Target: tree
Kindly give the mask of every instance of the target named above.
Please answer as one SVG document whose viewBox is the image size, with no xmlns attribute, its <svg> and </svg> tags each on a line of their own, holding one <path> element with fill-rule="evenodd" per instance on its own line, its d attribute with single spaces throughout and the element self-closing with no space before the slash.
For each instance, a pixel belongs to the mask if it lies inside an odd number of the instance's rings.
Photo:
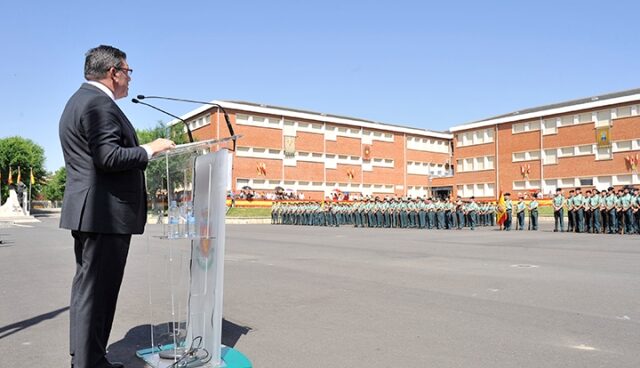
<svg viewBox="0 0 640 368">
<path fill-rule="evenodd" d="M 155 160 L 148 163 L 145 173 L 147 191 L 149 194 L 149 199 L 151 202 L 151 209 L 156 210 L 166 206 L 167 186 L 166 178 L 167 174 L 167 165 L 165 160 Z M 158 138 L 167 138 L 172 140 L 177 144 L 182 144 L 187 142 L 182 126 L 178 126 L 166 127 L 162 122 L 158 122 L 155 127 L 147 129 L 140 129 L 136 130 L 140 144 L 144 144 L 152 141 Z M 179 155 L 173 157 L 169 162 L 169 171 L 173 173 L 178 172 L 183 172 L 186 165 L 184 161 L 188 157 Z M 182 183 L 191 180 L 191 173 L 186 173 L 183 175 L 172 175 L 172 179 L 171 188 L 182 187 Z"/>
<path fill-rule="evenodd" d="M 65 167 L 60 167 L 54 174 L 49 176 L 46 184 L 43 189 L 43 193 L 46 199 L 52 201 L 59 201 L 63 199 L 64 192 L 66 183 L 66 171 Z"/>
<path fill-rule="evenodd" d="M 8 192 L 9 167 L 11 167 L 13 183 L 16 183 L 17 177 L 18 167 L 20 167 L 21 175 L 21 180 L 28 188 L 30 177 L 30 170 L 32 167 L 35 180 L 35 184 L 32 188 L 32 198 L 42 189 L 41 180 L 45 175 L 44 164 L 45 159 L 44 150 L 41 146 L 28 139 L 17 136 L 0 139 L 0 166 L 2 198 L 7 198 Z"/>
<path fill-rule="evenodd" d="M 136 129 L 137 136 L 140 144 L 145 144 L 150 142 L 158 138 L 167 138 L 173 140 L 177 144 L 188 143 L 183 128 L 181 128 L 181 125 L 174 125 L 168 128 L 162 121 L 158 121 L 155 127 L 146 129 Z"/>
</svg>

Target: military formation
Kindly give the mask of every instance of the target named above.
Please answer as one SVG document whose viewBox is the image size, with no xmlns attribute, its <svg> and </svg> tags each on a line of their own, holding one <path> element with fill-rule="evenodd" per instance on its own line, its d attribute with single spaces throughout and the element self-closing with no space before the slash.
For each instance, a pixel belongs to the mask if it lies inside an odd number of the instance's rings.
<svg viewBox="0 0 640 368">
<path fill-rule="evenodd" d="M 607 190 L 586 190 L 583 195 L 581 188 L 570 190 L 566 198 L 562 189 L 558 189 L 552 201 L 554 212 L 554 231 L 559 232 L 564 231 L 582 233 L 633 234 L 640 234 L 640 191 L 636 188 L 625 187 L 617 190 L 610 186 Z M 567 218 L 567 227 L 563 226 L 565 214 Z"/>
<path fill-rule="evenodd" d="M 500 226 L 501 230 L 538 230 L 539 205 L 536 194 L 526 202 L 521 195 L 516 202 L 511 199 L 510 193 L 504 193 L 504 204 L 493 202 L 477 203 L 473 197 L 465 200 L 459 198 L 455 200 L 435 198 L 407 198 L 387 197 L 382 199 L 378 197 L 364 199 L 359 201 L 341 202 L 273 202 L 271 216 L 271 224 L 319 226 L 350 226 L 369 228 L 469 229 L 473 230 L 479 226 Z M 617 190 L 611 187 L 605 190 L 587 190 L 583 193 L 581 188 L 571 189 L 566 197 L 562 189 L 558 189 L 551 201 L 554 218 L 554 232 L 598 233 L 617 234 L 640 234 L 640 189 L 626 187 Z"/>
<path fill-rule="evenodd" d="M 477 203 L 473 197 L 464 201 L 460 198 L 454 201 L 447 199 L 417 199 L 388 197 L 383 199 L 376 197 L 352 202 L 304 202 L 288 203 L 274 202 L 271 213 L 272 224 L 302 225 L 315 226 L 334 226 L 349 225 L 357 227 L 380 228 L 458 229 L 467 227 L 474 231 L 476 226 L 495 226 L 496 216 L 496 203 Z"/>
</svg>

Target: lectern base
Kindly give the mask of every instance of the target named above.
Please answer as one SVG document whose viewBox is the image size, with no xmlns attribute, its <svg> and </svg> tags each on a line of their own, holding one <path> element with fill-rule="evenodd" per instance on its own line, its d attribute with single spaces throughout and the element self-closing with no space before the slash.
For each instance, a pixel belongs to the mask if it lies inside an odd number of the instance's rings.
<svg viewBox="0 0 640 368">
<path fill-rule="evenodd" d="M 210 362 L 205 364 L 197 364 L 182 366 L 179 367 L 189 368 L 193 367 L 212 368 L 252 368 L 252 365 L 248 358 L 238 351 L 232 348 L 223 345 L 222 347 L 221 356 L 223 361 L 221 365 L 215 365 Z M 144 360 L 147 366 L 155 368 L 168 368 L 174 363 L 174 359 L 164 359 L 160 358 L 160 353 L 164 351 L 170 351 L 174 350 L 174 345 L 170 344 L 156 348 L 143 349 L 136 352 L 136 356 Z"/>
</svg>

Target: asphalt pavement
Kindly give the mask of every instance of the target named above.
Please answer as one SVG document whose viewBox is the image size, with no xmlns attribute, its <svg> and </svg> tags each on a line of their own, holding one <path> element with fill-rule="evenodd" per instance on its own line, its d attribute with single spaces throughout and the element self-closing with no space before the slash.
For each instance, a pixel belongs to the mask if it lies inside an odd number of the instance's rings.
<svg viewBox="0 0 640 368">
<path fill-rule="evenodd" d="M 256 367 L 465 367 L 476 368 L 523 367 L 593 367 L 636 368 L 640 366 L 640 236 L 552 233 L 550 223 L 543 221 L 541 231 L 500 232 L 489 228 L 453 231 L 387 229 L 331 228 L 273 225 L 227 225 L 223 341 L 247 355 Z M 57 228 L 57 217 L 44 218 L 38 223 L 0 228 L 0 291 L 0 350 L 2 367 L 68 367 L 68 319 L 69 289 L 75 267 L 70 232 Z M 150 225 L 146 234 L 133 239 L 109 348 L 110 359 L 127 362 L 127 367 L 143 367 L 133 352 L 150 345 L 151 325 L 159 336 L 169 315 L 170 284 L 179 285 L 185 282 L 184 270 L 167 267 L 168 258 L 188 261 L 188 243 L 174 243 L 171 255 L 163 241 L 156 239 L 158 225 Z"/>
</svg>

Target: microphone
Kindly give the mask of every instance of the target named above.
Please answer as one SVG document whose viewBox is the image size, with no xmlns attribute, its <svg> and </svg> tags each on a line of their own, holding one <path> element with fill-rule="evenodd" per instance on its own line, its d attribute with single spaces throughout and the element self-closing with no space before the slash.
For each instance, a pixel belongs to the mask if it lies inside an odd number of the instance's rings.
<svg viewBox="0 0 640 368">
<path fill-rule="evenodd" d="M 220 105 L 216 103 L 186 99 L 158 96 L 153 96 L 137 95 L 137 100 L 150 99 L 160 99 L 173 101 L 193 103 L 200 104 L 208 105 L 220 108 L 223 112 L 225 121 L 229 132 L 232 137 L 235 135 L 234 131 L 230 122 L 229 116 L 224 108 Z M 233 140 L 233 151 L 235 151 L 236 145 L 236 137 Z"/>
<path fill-rule="evenodd" d="M 177 119 L 183 123 L 186 128 L 190 143 L 194 142 L 191 130 L 190 130 L 189 126 L 184 120 L 177 116 L 170 113 L 159 108 L 144 102 L 142 102 L 135 98 L 134 97 L 131 101 L 136 104 L 140 104 L 145 105 L 163 113 L 176 119 Z"/>
</svg>

